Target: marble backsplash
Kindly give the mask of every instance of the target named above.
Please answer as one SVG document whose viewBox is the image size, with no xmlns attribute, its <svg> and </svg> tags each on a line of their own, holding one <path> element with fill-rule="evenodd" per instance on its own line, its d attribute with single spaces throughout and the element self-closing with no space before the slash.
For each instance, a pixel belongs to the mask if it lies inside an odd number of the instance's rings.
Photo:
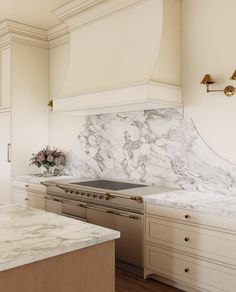
<svg viewBox="0 0 236 292">
<path fill-rule="evenodd" d="M 88 116 L 83 129 L 79 134 L 77 142 L 73 147 L 70 156 L 70 161 L 66 171 L 69 175 L 77 175 L 81 177 L 102 177 L 118 179 L 124 179 L 164 185 L 187 190 L 220 193 L 228 195 L 236 195 L 236 166 L 226 161 L 219 156 L 212 150 L 208 146 L 201 138 L 194 126 L 191 119 L 183 118 L 182 108 L 176 109 L 164 109 L 92 116 Z"/>
</svg>

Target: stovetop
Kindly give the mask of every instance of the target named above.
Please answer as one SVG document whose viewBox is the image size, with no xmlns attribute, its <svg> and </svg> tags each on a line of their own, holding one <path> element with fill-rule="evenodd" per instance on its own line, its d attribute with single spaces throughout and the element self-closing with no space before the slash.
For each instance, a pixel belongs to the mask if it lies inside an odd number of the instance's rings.
<svg viewBox="0 0 236 292">
<path fill-rule="evenodd" d="M 76 182 L 70 183 L 79 186 L 81 186 L 79 185 L 102 189 L 117 191 L 120 190 L 122 190 L 137 188 L 145 187 L 148 185 L 129 183 L 116 181 L 104 180 L 93 180 L 91 181 Z"/>
</svg>

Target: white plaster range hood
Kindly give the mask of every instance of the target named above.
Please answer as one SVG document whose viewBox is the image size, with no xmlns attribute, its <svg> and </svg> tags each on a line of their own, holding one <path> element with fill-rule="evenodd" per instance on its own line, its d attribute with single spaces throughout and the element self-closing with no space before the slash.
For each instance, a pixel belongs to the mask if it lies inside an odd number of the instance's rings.
<svg viewBox="0 0 236 292">
<path fill-rule="evenodd" d="M 180 86 L 180 10 L 181 0 L 75 0 L 55 11 L 56 16 L 68 25 L 70 33 L 70 62 L 66 79 L 59 95 L 53 98 L 54 106 L 54 112 L 81 114 L 82 115 L 149 109 L 182 105 L 182 90 Z"/>
</svg>

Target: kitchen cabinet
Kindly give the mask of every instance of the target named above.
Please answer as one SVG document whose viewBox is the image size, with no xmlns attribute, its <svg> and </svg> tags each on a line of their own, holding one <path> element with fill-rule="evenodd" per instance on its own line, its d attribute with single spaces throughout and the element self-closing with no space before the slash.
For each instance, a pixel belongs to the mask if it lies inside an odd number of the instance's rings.
<svg viewBox="0 0 236 292">
<path fill-rule="evenodd" d="M 1 206 L 0 219 L 1 224 L 0 229 L 1 238 L 0 245 L 1 254 L 0 261 L 0 292 L 79 292 L 115 292 L 115 239 L 119 237 L 119 232 L 102 228 L 66 218 L 59 216 L 40 210 L 25 208 L 21 206 L 13 205 Z"/>
<path fill-rule="evenodd" d="M 11 58 L 10 53 L 11 55 L 11 50 L 9 47 L 5 47 L 0 50 L 0 73 L 1 78 L 0 85 L 0 97 L 1 102 L 0 103 L 0 108 L 6 108 L 10 107 L 11 103 Z"/>
<path fill-rule="evenodd" d="M 11 176 L 10 178 L 11 170 L 11 159 L 10 155 L 11 137 L 11 130 L 10 126 L 11 120 L 10 112 L 0 112 L 0 166 L 0 182 L 1 188 L 0 197 L 0 201 L 5 202 L 10 202 L 10 195 L 9 197 L 11 186 Z"/>
<path fill-rule="evenodd" d="M 12 198 L 13 202 L 19 203 L 25 206 L 31 207 L 39 209 L 45 210 L 45 201 L 46 187 L 44 186 L 39 183 L 33 183 L 22 181 L 14 180 L 13 183 L 13 194 Z"/>
<path fill-rule="evenodd" d="M 0 38 L 0 110 L 1 120 L 6 112 L 10 113 L 10 117 L 3 123 L 4 129 L 1 128 L 1 143 L 7 144 L 11 143 L 10 153 L 11 158 L 11 162 L 5 171 L 0 170 L 0 181 L 10 181 L 11 177 L 25 173 L 29 173 L 30 169 L 29 160 L 32 154 L 48 143 L 48 56 L 47 43 L 43 36 L 43 31 L 29 26 L 7 20 L 1 23 Z M 3 197 L 4 192 L 4 201 L 9 202 L 11 198 L 10 188 L 8 187 L 1 191 Z M 10 136 L 3 143 L 2 136 L 2 131 L 7 130 Z M 0 155 L 5 155 L 6 149 Z"/>
<path fill-rule="evenodd" d="M 178 284 L 202 291 L 226 291 L 231 292 L 235 290 L 236 284 L 236 253 L 235 249 L 236 241 L 236 223 L 234 218 L 211 215 L 204 213 L 161 206 L 147 204 L 145 208 L 146 212 L 145 217 L 145 254 L 144 275 L 147 277 L 154 273 L 157 277 L 166 278 Z"/>
</svg>

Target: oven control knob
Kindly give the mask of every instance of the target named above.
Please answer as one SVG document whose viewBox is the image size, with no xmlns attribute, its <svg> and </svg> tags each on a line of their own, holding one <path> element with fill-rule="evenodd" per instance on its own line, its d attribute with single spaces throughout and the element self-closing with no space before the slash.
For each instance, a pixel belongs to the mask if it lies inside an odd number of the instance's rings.
<svg viewBox="0 0 236 292">
<path fill-rule="evenodd" d="M 82 196 L 84 196 L 84 193 L 82 192 L 78 193 Z"/>
<path fill-rule="evenodd" d="M 98 196 L 95 194 L 93 194 L 93 198 L 96 198 Z"/>
<path fill-rule="evenodd" d="M 70 191 L 70 194 L 73 194 L 74 192 L 75 191 Z"/>
<path fill-rule="evenodd" d="M 90 194 L 88 193 L 85 195 L 88 197 L 90 197 Z"/>
<path fill-rule="evenodd" d="M 100 200 L 104 198 L 103 197 L 101 194 L 99 197 Z"/>
<path fill-rule="evenodd" d="M 77 191 L 76 190 L 75 195 L 78 195 L 80 193 Z"/>
</svg>

